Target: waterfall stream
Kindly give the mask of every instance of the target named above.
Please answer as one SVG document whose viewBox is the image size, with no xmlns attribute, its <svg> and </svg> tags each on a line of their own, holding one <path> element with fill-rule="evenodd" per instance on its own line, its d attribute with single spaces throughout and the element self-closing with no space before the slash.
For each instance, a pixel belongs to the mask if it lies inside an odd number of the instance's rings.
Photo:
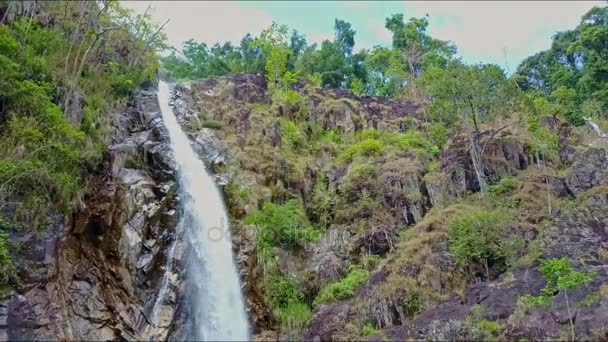
<svg viewBox="0 0 608 342">
<path fill-rule="evenodd" d="M 209 341 L 249 340 L 249 328 L 238 276 L 233 258 L 231 234 L 223 199 L 212 177 L 191 146 L 190 141 L 179 124 L 170 105 L 170 86 L 161 80 L 159 84 L 158 96 L 163 120 L 168 132 L 177 167 L 178 192 L 183 208 L 179 224 L 184 229 L 183 234 L 194 252 L 188 262 L 188 276 L 194 287 L 188 300 L 193 308 L 192 319 L 195 329 L 193 339 Z M 160 299 L 164 293 L 158 293 Z"/>
</svg>

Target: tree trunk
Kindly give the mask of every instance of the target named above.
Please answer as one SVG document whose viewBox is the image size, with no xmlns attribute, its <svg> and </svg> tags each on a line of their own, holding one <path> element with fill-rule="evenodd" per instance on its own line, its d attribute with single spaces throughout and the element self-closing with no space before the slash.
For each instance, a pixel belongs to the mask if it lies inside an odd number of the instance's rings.
<svg viewBox="0 0 608 342">
<path fill-rule="evenodd" d="M 564 290 L 564 292 L 566 303 L 569 321 L 570 326 L 571 330 L 571 340 L 574 341 L 575 339 L 575 334 L 574 327 L 572 319 L 571 311 L 570 309 L 569 302 L 567 294 L 567 290 Z"/>
<path fill-rule="evenodd" d="M 474 170 L 480 187 L 480 191 L 484 196 L 487 192 L 487 183 L 485 179 L 483 163 L 481 153 L 481 148 L 479 142 L 478 134 L 471 132 L 468 135 L 470 146 L 470 153 Z"/>
</svg>

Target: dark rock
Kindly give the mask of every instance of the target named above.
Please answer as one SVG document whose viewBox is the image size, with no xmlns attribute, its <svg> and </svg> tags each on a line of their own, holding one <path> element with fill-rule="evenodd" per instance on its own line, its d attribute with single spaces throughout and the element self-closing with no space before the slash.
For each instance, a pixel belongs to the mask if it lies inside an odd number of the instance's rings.
<svg viewBox="0 0 608 342">
<path fill-rule="evenodd" d="M 566 183 L 571 193 L 577 196 L 594 186 L 608 184 L 608 150 L 597 148 L 591 148 L 585 151 L 580 159 L 572 168 L 572 169 L 566 177 Z"/>
</svg>

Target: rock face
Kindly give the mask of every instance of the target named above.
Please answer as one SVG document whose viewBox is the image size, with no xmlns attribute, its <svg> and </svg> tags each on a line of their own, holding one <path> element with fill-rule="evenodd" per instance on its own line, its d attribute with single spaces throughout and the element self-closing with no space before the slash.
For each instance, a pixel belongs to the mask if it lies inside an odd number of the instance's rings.
<svg viewBox="0 0 608 342">
<path fill-rule="evenodd" d="M 141 340 L 145 338 L 163 339 L 168 337 L 180 297 L 172 290 L 158 322 L 152 322 L 152 309 L 160 282 L 164 274 L 165 250 L 175 239 L 175 184 L 173 180 L 174 164 L 162 126 L 155 88 L 141 90 L 132 106 L 126 108 L 116 116 L 114 138 L 104 157 L 102 168 L 89 179 L 91 191 L 84 197 L 82 207 L 70 217 L 55 216 L 50 218 L 53 223 L 42 233 L 14 233 L 10 241 L 20 245 L 19 254 L 16 260 L 21 285 L 2 303 L 4 322 L 0 328 L 6 340 Z M 175 274 L 170 275 L 172 289 L 179 287 L 180 262 L 176 262 Z"/>
</svg>

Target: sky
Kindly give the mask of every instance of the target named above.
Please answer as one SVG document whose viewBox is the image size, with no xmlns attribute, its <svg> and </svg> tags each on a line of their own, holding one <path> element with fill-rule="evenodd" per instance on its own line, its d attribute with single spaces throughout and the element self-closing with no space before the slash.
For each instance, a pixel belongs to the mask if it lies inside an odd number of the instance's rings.
<svg viewBox="0 0 608 342">
<path fill-rule="evenodd" d="M 166 29 L 169 43 L 179 48 L 184 41 L 191 38 L 211 45 L 217 42 L 231 41 L 237 44 L 248 31 L 256 36 L 274 21 L 304 33 L 309 42 L 321 42 L 326 39 L 333 39 L 334 18 L 346 20 L 351 23 L 355 31 L 355 50 L 372 47 L 377 45 L 390 46 L 391 34 L 384 26 L 385 17 L 402 12 L 405 18 L 428 16 L 429 22 L 428 34 L 436 38 L 452 41 L 458 47 L 458 54 L 466 63 L 496 63 L 511 73 L 524 58 L 550 47 L 552 36 L 557 32 L 573 28 L 579 23 L 581 16 L 595 5 L 604 6 L 602 1 L 496 1 L 492 2 L 468 1 L 300 1 L 153 1 L 149 12 L 155 22 L 162 23 L 169 19 Z M 148 7 L 148 1 L 122 1 L 125 5 L 141 13 Z"/>
</svg>

